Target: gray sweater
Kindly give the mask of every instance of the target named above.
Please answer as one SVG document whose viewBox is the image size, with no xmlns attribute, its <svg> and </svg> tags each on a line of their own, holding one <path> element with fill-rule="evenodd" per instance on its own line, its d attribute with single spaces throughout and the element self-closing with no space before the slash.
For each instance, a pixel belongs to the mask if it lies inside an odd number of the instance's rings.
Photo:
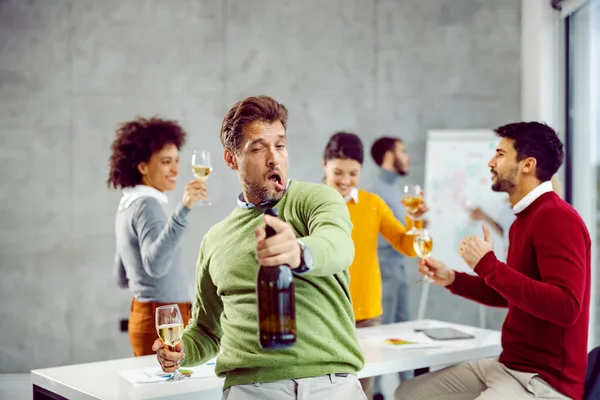
<svg viewBox="0 0 600 400">
<path fill-rule="evenodd" d="M 395 218 L 405 224 L 405 210 L 401 202 L 403 194 L 399 180 L 399 175 L 391 171 L 380 168 L 376 179 L 372 182 L 371 191 L 379 195 L 390 208 L 394 214 Z M 404 265 L 405 257 L 394 249 L 390 243 L 379 234 L 378 243 L 378 254 L 380 265 L 384 266 L 391 265 L 395 266 L 399 264 Z"/>
<path fill-rule="evenodd" d="M 186 217 L 190 210 L 180 203 L 172 215 L 167 219 L 164 210 L 157 199 L 152 197 L 139 197 L 125 207 L 120 206 L 117 213 L 115 226 L 117 247 L 114 270 L 118 285 L 123 288 L 129 287 L 135 299 L 141 302 L 148 302 L 152 301 L 173 303 L 190 302 L 191 298 L 181 260 L 181 241 L 186 225 Z"/>
</svg>

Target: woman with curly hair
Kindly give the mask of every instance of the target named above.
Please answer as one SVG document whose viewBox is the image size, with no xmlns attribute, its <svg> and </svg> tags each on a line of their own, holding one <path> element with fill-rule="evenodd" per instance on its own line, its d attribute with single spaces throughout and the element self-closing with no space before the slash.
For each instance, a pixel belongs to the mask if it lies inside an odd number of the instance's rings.
<svg viewBox="0 0 600 400">
<path fill-rule="evenodd" d="M 187 223 L 187 216 L 196 200 L 207 199 L 206 184 L 200 180 L 193 180 L 186 185 L 182 200 L 168 219 L 163 209 L 168 200 L 164 192 L 175 189 L 179 172 L 179 151 L 185 142 L 186 132 L 174 121 L 153 117 L 149 119 L 138 117 L 133 120 L 119 124 L 111 149 L 109 176 L 107 182 L 109 188 L 122 189 L 123 194 L 118 207 L 115 230 L 116 236 L 116 253 L 114 271 L 119 286 L 131 290 L 133 297 L 130 311 L 128 332 L 134 356 L 153 355 L 152 345 L 157 336 L 155 325 L 155 309 L 161 305 L 178 303 L 185 325 L 191 317 L 191 299 L 181 259 L 181 242 Z"/>
</svg>

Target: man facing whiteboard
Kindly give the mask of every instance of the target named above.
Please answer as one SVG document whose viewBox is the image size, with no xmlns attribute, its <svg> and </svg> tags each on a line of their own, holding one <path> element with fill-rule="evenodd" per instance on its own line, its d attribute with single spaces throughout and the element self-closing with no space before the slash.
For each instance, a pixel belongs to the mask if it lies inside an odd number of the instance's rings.
<svg viewBox="0 0 600 400">
<path fill-rule="evenodd" d="M 410 164 L 410 158 L 407 152 L 405 144 L 400 138 L 392 137 L 380 137 L 371 145 L 371 156 L 379 168 L 378 174 L 372 183 L 370 190 L 380 196 L 392 211 L 396 219 L 403 221 L 405 217 L 405 209 L 401 202 L 403 194 L 399 179 L 409 174 Z M 410 320 L 408 297 L 409 286 L 406 278 L 405 263 L 405 257 L 393 248 L 386 239 L 380 236 L 378 243 L 378 258 L 381 272 L 382 284 L 382 303 L 383 307 L 382 324 L 388 324 Z M 373 400 L 382 400 L 381 376 L 376 376 L 374 383 L 374 395 Z M 400 383 L 413 378 L 413 371 L 403 371 L 399 373 Z"/>
</svg>

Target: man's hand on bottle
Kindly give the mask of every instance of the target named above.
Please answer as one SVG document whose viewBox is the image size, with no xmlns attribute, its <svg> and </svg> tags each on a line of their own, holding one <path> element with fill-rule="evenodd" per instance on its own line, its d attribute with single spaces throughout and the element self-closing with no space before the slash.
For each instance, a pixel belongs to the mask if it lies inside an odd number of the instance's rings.
<svg viewBox="0 0 600 400">
<path fill-rule="evenodd" d="M 259 265 L 269 267 L 275 267 L 283 264 L 287 264 L 293 269 L 298 268 L 301 263 L 301 249 L 297 241 L 296 236 L 291 226 L 287 223 L 278 218 L 264 214 L 264 222 L 275 230 L 276 234 L 267 240 L 265 226 L 262 226 L 255 229 L 255 235 L 257 240 L 256 255 Z"/>
</svg>

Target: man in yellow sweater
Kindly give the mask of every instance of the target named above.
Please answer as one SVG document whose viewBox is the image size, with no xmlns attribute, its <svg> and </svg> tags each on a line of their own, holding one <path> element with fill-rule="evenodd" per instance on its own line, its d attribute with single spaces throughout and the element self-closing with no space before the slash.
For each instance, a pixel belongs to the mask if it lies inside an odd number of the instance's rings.
<svg viewBox="0 0 600 400">
<path fill-rule="evenodd" d="M 359 137 L 353 133 L 339 132 L 331 137 L 324 151 L 323 162 L 326 178 L 326 184 L 336 189 L 346 200 L 353 226 L 352 237 L 355 248 L 355 257 L 349 269 L 350 275 L 350 289 L 357 328 L 379 325 L 381 321 L 382 309 L 382 298 L 381 277 L 377 254 L 379 233 L 398 251 L 410 257 L 416 256 L 413 246 L 413 236 L 406 234 L 406 230 L 402 223 L 396 219 L 392 211 L 378 195 L 356 188 L 359 179 L 364 157 L 363 145 Z M 372 398 L 374 377 L 361 379 L 361 384 L 368 398 Z M 419 217 L 427 211 L 427 207 L 423 204 L 414 216 Z"/>
</svg>

